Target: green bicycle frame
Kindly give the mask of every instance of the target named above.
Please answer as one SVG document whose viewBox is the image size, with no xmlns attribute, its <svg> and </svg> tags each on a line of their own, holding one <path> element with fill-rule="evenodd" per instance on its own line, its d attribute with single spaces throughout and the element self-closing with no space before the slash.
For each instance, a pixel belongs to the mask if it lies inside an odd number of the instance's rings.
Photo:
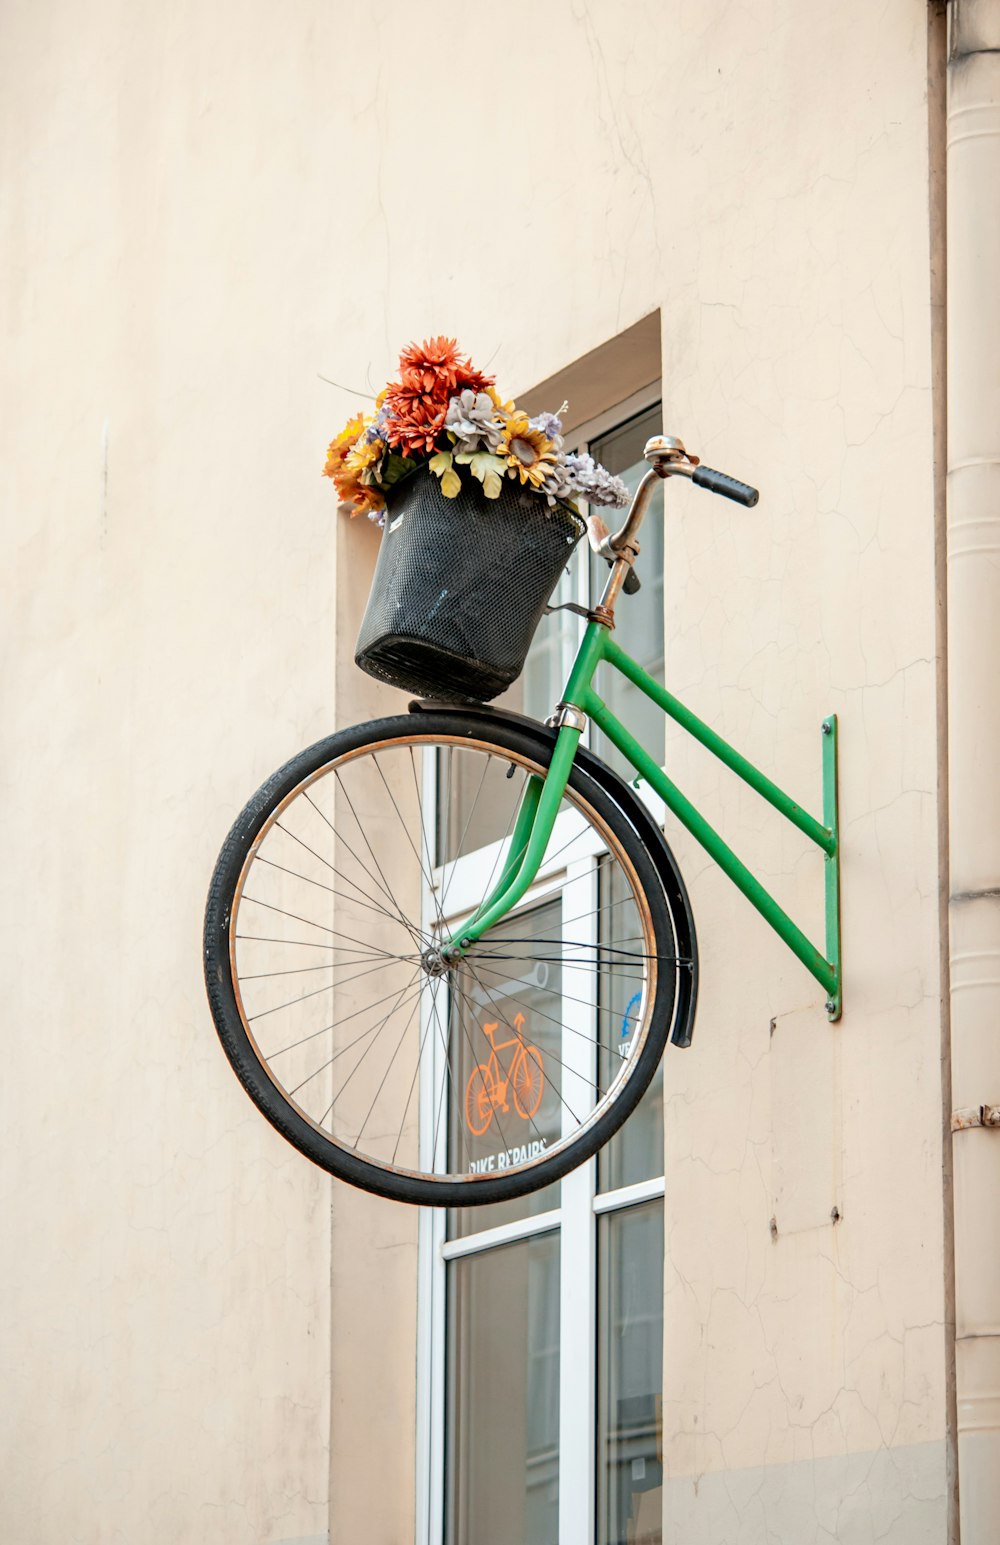
<svg viewBox="0 0 1000 1545">
<path fill-rule="evenodd" d="M 657 682 L 616 643 L 605 623 L 591 620 L 575 660 L 561 704 L 590 718 L 710 855 L 826 991 L 826 1011 L 831 1022 L 840 1018 L 842 1007 L 840 916 L 840 870 L 837 784 L 837 715 L 823 720 L 823 822 L 813 817 Z M 817 948 L 595 692 L 591 682 L 602 661 L 619 672 L 760 795 L 823 851 L 825 862 L 825 954 Z M 535 880 L 554 826 L 582 731 L 578 725 L 562 722 L 546 776 L 529 776 L 517 815 L 507 860 L 498 882 L 452 945 L 462 954 L 520 901 Z"/>
</svg>

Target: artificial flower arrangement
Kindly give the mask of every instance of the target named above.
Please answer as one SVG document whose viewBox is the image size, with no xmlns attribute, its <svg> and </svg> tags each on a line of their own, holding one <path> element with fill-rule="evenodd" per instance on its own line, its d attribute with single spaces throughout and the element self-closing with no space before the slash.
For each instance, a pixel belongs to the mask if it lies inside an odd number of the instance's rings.
<svg viewBox="0 0 1000 1545">
<path fill-rule="evenodd" d="M 442 495 L 455 499 L 464 484 L 461 469 L 479 481 L 486 499 L 499 499 L 505 476 L 546 498 L 550 505 L 584 499 L 591 504 L 624 507 L 630 499 L 628 487 L 585 453 L 564 452 L 559 414 L 545 413 L 530 418 L 511 401 L 503 401 L 495 389 L 494 378 L 477 370 L 459 351 L 455 340 L 441 336 L 405 348 L 399 358 L 400 379 L 389 383 L 375 399 L 375 413 L 354 415 L 330 444 L 324 469 L 353 515 L 364 513 L 381 526 L 387 491 L 424 464 L 439 480 Z"/>
</svg>

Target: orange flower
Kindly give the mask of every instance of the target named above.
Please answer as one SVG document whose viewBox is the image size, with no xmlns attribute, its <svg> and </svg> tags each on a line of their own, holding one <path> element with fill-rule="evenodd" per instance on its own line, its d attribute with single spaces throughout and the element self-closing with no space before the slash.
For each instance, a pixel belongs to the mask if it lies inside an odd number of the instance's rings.
<svg viewBox="0 0 1000 1545">
<path fill-rule="evenodd" d="M 480 392 L 494 381 L 475 369 L 467 357 L 460 355 L 456 340 L 440 335 L 418 345 L 413 342 L 403 350 L 400 356 L 400 370 L 404 385 L 439 398 L 443 395 L 447 397 L 466 387 Z"/>
<path fill-rule="evenodd" d="M 413 343 L 403 350 L 400 357 L 400 381 L 392 383 L 386 388 L 385 401 L 389 417 L 384 429 L 389 443 L 408 456 L 419 456 L 433 453 L 444 429 L 445 417 L 451 397 L 466 387 L 479 391 L 492 384 L 492 379 L 477 371 L 466 357 L 460 355 L 455 339 L 439 336 L 418 344 Z"/>
<path fill-rule="evenodd" d="M 447 387 L 441 395 L 422 390 L 409 373 L 402 383 L 392 383 L 387 390 L 386 403 L 389 413 L 384 429 L 389 444 L 400 449 L 404 455 L 418 455 L 432 452 L 443 430 L 449 399 Z"/>
<path fill-rule="evenodd" d="M 363 482 L 360 473 L 350 466 L 346 466 L 335 476 L 335 483 L 340 500 L 352 506 L 350 513 L 352 517 L 358 514 L 384 509 L 385 500 L 378 489 Z"/>
</svg>

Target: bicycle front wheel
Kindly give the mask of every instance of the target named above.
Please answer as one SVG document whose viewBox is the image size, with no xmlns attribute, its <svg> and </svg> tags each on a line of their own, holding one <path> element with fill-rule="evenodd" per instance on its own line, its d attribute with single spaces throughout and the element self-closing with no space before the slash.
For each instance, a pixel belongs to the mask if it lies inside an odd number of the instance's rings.
<svg viewBox="0 0 1000 1545">
<path fill-rule="evenodd" d="M 653 1076 L 678 1008 L 678 973 L 691 968 L 689 927 L 629 818 L 608 792 L 575 765 L 537 878 L 520 905 L 456 961 L 441 952 L 496 887 L 509 859 L 518 808 L 531 780 L 544 778 L 551 745 L 502 720 L 460 711 L 379 720 L 330 736 L 281 767 L 248 804 L 224 844 L 211 883 L 205 922 L 205 967 L 210 1006 L 224 1049 L 248 1093 L 274 1127 L 315 1164 L 369 1191 L 410 1203 L 464 1206 L 504 1200 L 547 1185 L 596 1152 L 626 1120 Z"/>
</svg>

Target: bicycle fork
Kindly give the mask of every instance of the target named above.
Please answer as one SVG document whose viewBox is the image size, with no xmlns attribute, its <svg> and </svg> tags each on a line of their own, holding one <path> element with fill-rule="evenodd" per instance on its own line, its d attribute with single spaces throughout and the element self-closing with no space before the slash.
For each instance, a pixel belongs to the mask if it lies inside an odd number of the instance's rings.
<svg viewBox="0 0 1000 1545">
<path fill-rule="evenodd" d="M 564 724 L 559 730 L 550 765 L 545 775 L 529 774 L 522 794 L 506 863 L 496 885 L 461 930 L 441 951 L 446 959 L 462 955 L 521 900 L 535 880 L 554 827 L 582 732 L 582 725 Z"/>
</svg>

